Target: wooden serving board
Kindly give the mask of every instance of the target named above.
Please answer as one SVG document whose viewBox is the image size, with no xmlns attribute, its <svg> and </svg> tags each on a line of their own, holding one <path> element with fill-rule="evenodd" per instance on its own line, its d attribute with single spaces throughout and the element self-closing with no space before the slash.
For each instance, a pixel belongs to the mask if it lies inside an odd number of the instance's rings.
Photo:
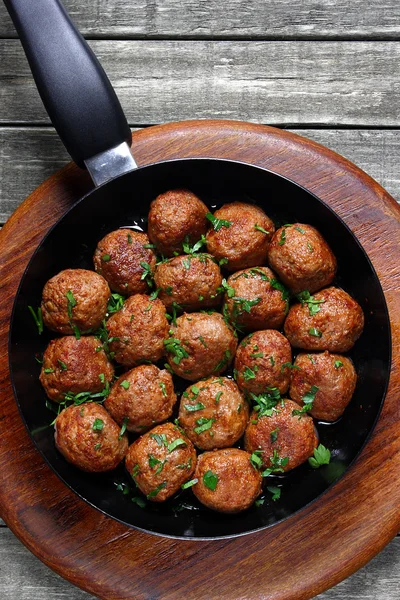
<svg viewBox="0 0 400 600">
<path fill-rule="evenodd" d="M 45 463 L 34 447 L 21 420 L 13 396 L 7 365 L 8 328 L 14 296 L 24 269 L 36 246 L 49 228 L 92 185 L 87 174 L 70 164 L 41 185 L 16 211 L 0 233 L 0 280 L 2 289 L 0 311 L 0 515 L 26 546 L 44 562 L 68 580 L 103 599 L 222 600 L 299 600 L 308 599 L 334 585 L 364 565 L 396 535 L 400 526 L 400 248 L 400 207 L 378 184 L 350 162 L 314 142 L 284 131 L 252 124 L 226 121 L 194 121 L 154 127 L 139 131 L 133 135 L 133 152 L 138 164 L 143 165 L 163 159 L 190 157 L 217 157 L 235 159 L 265 167 L 288 177 L 312 191 L 334 209 L 354 232 L 371 258 L 384 290 L 390 313 L 393 339 L 393 364 L 389 388 L 383 410 L 373 436 L 355 464 L 333 488 L 295 516 L 267 530 L 237 538 L 214 541 L 182 541 L 150 535 L 129 528 L 105 516 L 82 501 L 61 482 Z"/>
</svg>

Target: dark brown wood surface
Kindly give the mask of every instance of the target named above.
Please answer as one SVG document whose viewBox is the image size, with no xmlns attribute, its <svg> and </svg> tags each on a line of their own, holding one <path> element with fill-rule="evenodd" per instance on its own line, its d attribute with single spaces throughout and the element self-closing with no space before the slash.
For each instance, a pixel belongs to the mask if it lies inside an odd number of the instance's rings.
<svg viewBox="0 0 400 600">
<path fill-rule="evenodd" d="M 400 209 L 392 198 L 375 182 L 349 162 L 315 143 L 283 131 L 251 124 L 203 121 L 154 127 L 134 133 L 133 152 L 140 165 L 166 158 L 193 156 L 213 156 L 237 159 L 266 167 L 289 177 L 314 192 L 337 211 L 361 241 L 376 268 L 384 290 L 391 318 L 393 341 L 393 365 L 390 384 L 383 411 L 371 440 L 356 463 L 335 487 L 297 515 L 268 530 L 234 539 L 207 542 L 174 540 L 148 535 L 125 527 L 88 506 L 65 487 L 43 462 L 26 433 L 13 398 L 7 368 L 7 333 L 13 298 L 24 268 L 35 247 L 52 223 L 91 185 L 87 175 L 70 165 L 45 182 L 18 209 L 0 232 L 2 302 L 0 308 L 0 515 L 19 538 L 43 561 L 65 577 L 98 597 L 110 599 L 206 599 L 237 600 L 241 599 L 300 600 L 310 598 L 345 578 L 367 562 L 393 538 L 400 526 L 400 438 L 398 434 L 400 418 L 400 268 Z"/>
</svg>

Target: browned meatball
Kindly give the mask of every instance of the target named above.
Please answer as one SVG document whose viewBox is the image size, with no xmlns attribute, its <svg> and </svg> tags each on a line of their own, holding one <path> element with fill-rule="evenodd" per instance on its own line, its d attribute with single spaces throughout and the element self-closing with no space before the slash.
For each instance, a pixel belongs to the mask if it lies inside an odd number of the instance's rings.
<svg viewBox="0 0 400 600">
<path fill-rule="evenodd" d="M 171 326 L 170 337 L 165 342 L 168 363 L 174 372 L 181 377 L 190 381 L 196 381 L 212 375 L 218 375 L 227 369 L 233 359 L 237 345 L 237 340 L 233 332 L 225 322 L 221 314 L 217 313 L 186 313 L 176 320 L 176 326 Z"/>
<path fill-rule="evenodd" d="M 312 408 L 309 412 L 315 419 L 331 422 L 335 421 L 342 415 L 352 396 L 356 385 L 357 377 L 352 361 L 344 356 L 337 354 L 331 354 L 327 351 L 323 353 L 299 354 L 294 363 L 299 369 L 293 369 L 291 374 L 290 397 L 299 404 L 303 406 L 303 399 L 314 385 L 319 390 L 315 393 Z"/>
<path fill-rule="evenodd" d="M 341 289 L 333 287 L 329 287 L 313 295 L 311 302 L 298 303 L 291 307 L 284 325 L 284 331 L 292 346 L 309 350 L 328 350 L 334 352 L 345 352 L 351 349 L 362 332 L 364 324 L 364 316 L 360 305 L 348 294 Z M 318 303 L 319 311 L 317 313 L 314 308 Z"/>
<path fill-rule="evenodd" d="M 117 467 L 124 457 L 128 449 L 128 439 L 126 434 L 121 435 L 121 429 L 102 406 L 96 403 L 87 403 L 80 405 L 72 405 L 61 412 L 55 420 L 55 445 L 67 461 L 86 472 L 102 472 L 109 471 Z"/>
<path fill-rule="evenodd" d="M 222 300 L 221 291 L 222 278 L 219 266 L 215 263 L 211 256 L 206 254 L 186 255 L 176 257 L 158 265 L 154 276 L 156 287 L 160 289 L 158 297 L 168 308 L 175 303 L 187 310 L 193 310 L 219 306 Z"/>
<path fill-rule="evenodd" d="M 73 336 L 66 336 L 51 341 L 44 352 L 43 361 L 40 377 L 40 381 L 47 395 L 51 400 L 59 402 L 63 401 L 67 393 L 77 394 L 82 392 L 99 393 L 113 377 L 114 369 L 107 357 L 100 341 L 91 335 L 77 339 Z"/>
<path fill-rule="evenodd" d="M 168 257 L 173 256 L 174 252 L 182 253 L 182 245 L 185 240 L 189 243 L 195 243 L 206 233 L 208 221 L 205 216 L 209 210 L 205 204 L 193 193 L 185 189 L 174 189 L 159 195 L 151 204 L 148 219 L 148 233 L 150 240 L 154 243 L 161 254 Z"/>
<path fill-rule="evenodd" d="M 236 379 L 240 389 L 257 394 L 264 392 L 268 388 L 277 388 L 282 395 L 288 390 L 290 379 L 290 369 L 292 358 L 291 348 L 289 342 L 282 334 L 275 330 L 264 330 L 248 335 L 239 345 L 235 359 Z"/>
<path fill-rule="evenodd" d="M 233 381 L 224 377 L 213 377 L 190 386 L 183 394 L 181 398 L 179 416 L 179 424 L 184 429 L 186 434 L 197 447 L 203 450 L 229 447 L 236 443 L 243 434 L 249 418 L 249 409 L 248 404 Z"/>
<path fill-rule="evenodd" d="M 306 289 L 312 293 L 330 284 L 335 277 L 337 265 L 335 257 L 325 240 L 315 228 L 309 225 L 296 223 L 289 226 L 284 226 L 278 229 L 273 236 L 268 251 L 268 258 L 270 266 L 274 269 L 284 284 L 288 286 L 292 292 L 297 293 Z"/>
<path fill-rule="evenodd" d="M 181 485 L 190 479 L 196 467 L 196 452 L 191 442 L 179 428 L 171 423 L 167 423 L 158 426 L 142 436 L 130 446 L 126 458 L 126 467 L 138 487 L 147 498 L 155 502 L 161 502 L 170 497 L 180 489 Z"/>
<path fill-rule="evenodd" d="M 158 298 L 151 300 L 145 295 L 137 294 L 128 298 L 125 302 L 123 308 L 111 316 L 107 323 L 107 328 L 110 339 L 109 348 L 115 355 L 115 360 L 123 365 L 131 367 L 147 361 L 154 362 L 158 361 L 164 354 L 164 340 L 168 335 L 169 324 L 166 318 L 165 307 Z"/>
<path fill-rule="evenodd" d="M 256 411 L 251 414 L 249 424 L 245 432 L 245 449 L 251 453 L 258 451 L 263 467 L 288 471 L 300 465 L 313 455 L 313 451 L 319 445 L 312 418 L 304 413 L 300 415 L 296 412 L 302 410 L 300 406 L 290 400 L 284 400 L 284 406 L 280 402 L 270 416 L 260 415 Z"/>
<path fill-rule="evenodd" d="M 260 207 L 253 205 L 237 202 L 224 205 L 215 211 L 213 225 L 207 234 L 207 247 L 209 252 L 219 260 L 225 258 L 229 261 L 225 266 L 229 271 L 234 271 L 263 264 L 266 260 L 269 243 L 275 228 L 273 223 Z"/>
<path fill-rule="evenodd" d="M 229 448 L 204 453 L 199 456 L 195 473 L 195 477 L 198 481 L 192 488 L 195 495 L 201 503 L 213 510 L 225 513 L 237 513 L 249 508 L 260 494 L 262 489 L 262 478 L 260 474 L 252 465 L 250 461 L 250 455 L 245 451 L 235 448 Z"/>
<path fill-rule="evenodd" d="M 43 290 L 41 307 L 44 324 L 51 330 L 64 334 L 74 333 L 74 328 L 78 328 L 80 332 L 98 328 L 106 315 L 108 301 L 111 292 L 107 282 L 103 277 L 92 271 L 81 269 L 66 269 L 51 278 L 45 285 Z"/>
<path fill-rule="evenodd" d="M 230 276 L 227 280 L 227 289 L 225 296 L 224 314 L 228 316 L 231 323 L 241 331 L 253 331 L 261 329 L 279 329 L 284 321 L 288 307 L 288 293 L 276 278 L 275 274 L 268 267 L 258 267 L 240 271 Z"/>
<path fill-rule="evenodd" d="M 129 229 L 118 229 L 107 234 L 97 245 L 93 259 L 95 270 L 107 280 L 112 290 L 121 294 L 129 295 L 148 292 L 149 287 L 148 278 L 154 270 L 156 262 L 155 254 L 151 248 L 145 247 L 150 244 L 147 234 Z"/>
<path fill-rule="evenodd" d="M 141 365 L 123 374 L 114 384 L 105 402 L 104 406 L 119 425 L 126 423 L 127 431 L 142 432 L 156 424 L 166 420 L 171 415 L 177 399 L 175 394 L 171 375 L 165 370 L 161 370 L 154 365 Z"/>
</svg>

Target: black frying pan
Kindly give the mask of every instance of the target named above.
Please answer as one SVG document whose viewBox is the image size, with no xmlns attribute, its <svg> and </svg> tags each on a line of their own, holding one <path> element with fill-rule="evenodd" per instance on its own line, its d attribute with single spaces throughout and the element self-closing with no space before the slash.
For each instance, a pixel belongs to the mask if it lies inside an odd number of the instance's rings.
<svg viewBox="0 0 400 600">
<path fill-rule="evenodd" d="M 342 220 L 317 197 L 288 179 L 266 170 L 238 162 L 205 158 L 167 161 L 138 169 L 129 152 L 130 131 L 114 91 L 96 59 L 72 23 L 58 0 L 4 0 L 22 41 L 43 101 L 56 128 L 73 159 L 80 165 L 85 164 L 98 187 L 78 202 L 54 226 L 39 245 L 24 274 L 16 296 L 11 322 L 9 346 L 10 370 L 16 399 L 28 431 L 40 452 L 59 477 L 81 497 L 103 512 L 129 525 L 149 532 L 178 537 L 207 538 L 238 535 L 269 526 L 290 516 L 317 498 L 335 482 L 353 462 L 365 444 L 379 415 L 389 378 L 391 354 L 390 324 L 384 296 L 377 276 L 364 250 Z M 55 449 L 51 422 L 55 416 L 46 408 L 45 395 L 38 380 L 40 368 L 34 356 L 43 351 L 54 334 L 46 332 L 39 336 L 27 307 L 40 305 L 42 287 L 48 279 L 64 268 L 92 268 L 92 257 L 97 241 L 112 229 L 128 225 L 141 229 L 146 229 L 146 217 L 151 200 L 160 193 L 174 187 L 187 187 L 199 195 L 210 208 L 235 200 L 257 203 L 278 224 L 298 221 L 314 225 L 328 241 L 338 260 L 338 276 L 335 284 L 349 292 L 363 307 L 366 319 L 364 332 L 351 353 L 359 378 L 355 394 L 343 417 L 334 424 L 317 423 L 320 441 L 332 451 L 331 463 L 315 471 L 307 464 L 267 483 L 282 486 L 281 500 L 273 503 L 268 492 L 263 505 L 234 516 L 220 515 L 200 506 L 189 490 L 162 505 L 147 504 L 143 509 L 133 502 L 130 495 L 118 490 L 131 481 L 122 466 L 109 474 L 86 474 L 68 464 Z M 184 389 L 188 383 L 176 380 L 178 390 Z"/>
</svg>

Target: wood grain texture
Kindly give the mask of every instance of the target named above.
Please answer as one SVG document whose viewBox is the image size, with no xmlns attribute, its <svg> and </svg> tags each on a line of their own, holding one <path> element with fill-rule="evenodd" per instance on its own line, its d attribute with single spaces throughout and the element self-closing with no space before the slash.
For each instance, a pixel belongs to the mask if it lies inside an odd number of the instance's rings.
<svg viewBox="0 0 400 600">
<path fill-rule="evenodd" d="M 2 600 L 93 600 L 94 596 L 77 588 L 57 575 L 30 553 L 9 530 L 4 528 L 0 533 L 0 587 Z M 347 579 L 328 591 L 315 597 L 319 600 L 394 600 L 398 598 L 398 573 L 400 569 L 400 538 L 397 537 L 376 557 L 369 564 Z M 210 591 L 209 600 L 217 600 Z M 188 592 L 188 600 L 192 599 Z"/>
<path fill-rule="evenodd" d="M 389 39 L 398 36 L 400 32 L 400 10 L 398 0 L 355 0 L 351 2 L 344 0 L 298 0 L 294 2 L 290 0 L 229 0 L 229 6 L 217 0 L 185 0 L 184 4 L 178 0 L 75 0 L 65 0 L 64 3 L 82 33 L 88 36 L 115 38 L 152 36 L 156 37 L 183 36 L 194 38 L 207 36 L 222 37 L 282 38 L 343 37 L 383 37 Z M 0 3 L 0 37 L 16 36 L 4 6 Z"/>
<path fill-rule="evenodd" d="M 54 130 L 49 128 L 9 127 L 0 128 L 0 223 L 4 223 L 11 214 L 27 196 L 31 193 L 47 178 L 69 161 L 69 156 Z M 391 130 L 334 130 L 302 129 L 293 131 L 318 142 L 346 157 L 366 172 L 385 188 L 396 200 L 400 201 L 400 171 L 398 167 L 400 152 L 400 132 Z"/>
<path fill-rule="evenodd" d="M 136 157 L 140 165 L 150 163 L 158 159 L 185 156 L 221 156 L 259 164 L 288 176 L 315 193 L 336 210 L 363 243 L 380 277 L 388 304 L 394 336 L 392 376 L 383 411 L 371 440 L 354 466 L 328 493 L 294 517 L 268 530 L 240 538 L 217 541 L 197 542 L 164 539 L 130 530 L 93 510 L 66 489 L 35 452 L 19 418 L 11 392 L 6 365 L 6 342 L 10 307 L 20 275 L 35 245 L 50 225 L 88 184 L 85 174 L 70 166 L 44 184 L 19 208 L 0 233 L 2 263 L 0 277 L 3 284 L 3 300 L 0 306 L 0 432 L 3 442 L 0 448 L 0 510 L 5 521 L 37 556 L 64 576 L 94 594 L 107 599 L 147 599 L 179 600 L 188 597 L 187 585 L 190 580 L 191 600 L 210 600 L 210 588 L 217 600 L 254 600 L 262 597 L 271 600 L 306 600 L 337 583 L 370 560 L 397 533 L 400 523 L 400 440 L 398 433 L 400 414 L 398 399 L 400 391 L 400 284 L 398 239 L 400 234 L 399 208 L 380 186 L 350 163 L 316 144 L 285 132 L 251 124 L 194 122 L 151 128 L 134 133 Z"/>
<path fill-rule="evenodd" d="M 142 125 L 194 118 L 250 119 L 255 122 L 290 126 L 311 124 L 327 126 L 343 125 L 377 126 L 400 126 L 399 96 L 400 80 L 400 42 L 297 42 L 183 41 L 108 41 L 90 42 L 113 84 L 131 125 Z M 49 122 L 32 79 L 24 54 L 18 40 L 0 40 L 0 124 L 44 123 Z"/>
</svg>

